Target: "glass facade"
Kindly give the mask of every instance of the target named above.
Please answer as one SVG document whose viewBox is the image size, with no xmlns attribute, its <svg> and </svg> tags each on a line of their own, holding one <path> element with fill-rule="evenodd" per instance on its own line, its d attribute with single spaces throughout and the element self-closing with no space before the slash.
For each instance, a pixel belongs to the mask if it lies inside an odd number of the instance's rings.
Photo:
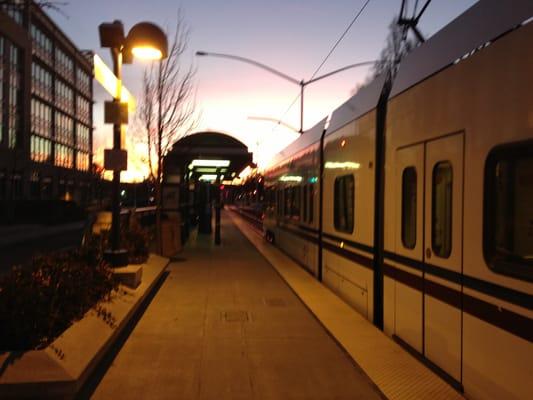
<svg viewBox="0 0 533 400">
<path fill-rule="evenodd" d="M 92 155 L 92 77 L 90 61 L 76 49 L 39 7 L 21 0 L 13 0 L 20 3 L 20 7 L 13 7 L 6 13 L 21 25 L 7 24 L 0 26 L 0 147 L 5 150 L 16 149 L 15 157 L 1 157 L 0 162 L 0 197 L 12 199 L 58 199 L 62 180 L 66 189 L 70 184 L 73 200 L 84 198 L 78 192 L 88 187 L 89 175 L 79 173 L 90 171 Z M 21 42 L 20 47 L 15 45 L 11 39 L 26 36 L 31 40 Z M 0 11 L 6 11 L 7 5 L 0 4 Z"/>
<path fill-rule="evenodd" d="M 19 136 L 21 132 L 22 125 L 21 120 L 22 116 L 21 103 L 22 79 L 22 64 L 23 62 L 20 49 L 11 43 L 9 47 L 9 67 L 8 112 L 8 148 L 15 148 L 19 142 Z"/>
</svg>

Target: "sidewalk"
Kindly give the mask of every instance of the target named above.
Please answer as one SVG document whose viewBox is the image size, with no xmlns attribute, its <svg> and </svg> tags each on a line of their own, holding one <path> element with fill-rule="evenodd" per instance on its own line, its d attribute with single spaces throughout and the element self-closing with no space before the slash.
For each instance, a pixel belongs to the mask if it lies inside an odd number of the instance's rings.
<svg viewBox="0 0 533 400">
<path fill-rule="evenodd" d="M 191 238 L 188 246 L 180 256 L 187 260 L 173 263 L 168 267 L 170 274 L 99 384 L 93 395 L 96 399 L 121 398 L 224 399 L 379 399 L 383 397 L 370 380 L 335 342 L 268 263 L 236 227 L 227 214 L 223 213 L 221 247 L 212 246 L 212 237 Z"/>
</svg>

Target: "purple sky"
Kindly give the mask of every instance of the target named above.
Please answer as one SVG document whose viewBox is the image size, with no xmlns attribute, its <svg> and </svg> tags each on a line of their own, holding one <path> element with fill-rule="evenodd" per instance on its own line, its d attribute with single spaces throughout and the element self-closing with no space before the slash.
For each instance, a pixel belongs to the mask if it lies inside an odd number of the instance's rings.
<svg viewBox="0 0 533 400">
<path fill-rule="evenodd" d="M 110 65 L 107 49 L 100 49 L 97 28 L 100 23 L 121 19 L 127 29 L 140 20 L 152 21 L 164 28 L 173 28 L 179 7 L 191 31 L 188 52 L 183 62 L 196 64 L 197 109 L 201 112 L 200 130 L 208 129 L 226 132 L 245 142 L 253 152 L 259 149 L 257 159 L 262 165 L 275 152 L 294 139 L 297 135 L 271 122 L 247 120 L 248 115 L 280 119 L 298 92 L 298 87 L 262 70 L 246 64 L 218 58 L 194 58 L 194 52 L 200 50 L 233 54 L 253 59 L 273 67 L 297 79 L 306 79 L 310 77 L 364 3 L 364 0 L 337 0 L 328 2 L 323 0 L 184 0 L 180 2 L 168 0 L 135 1 L 71 0 L 63 9 L 65 16 L 52 11 L 47 11 L 79 48 L 95 50 Z M 399 11 L 401 0 L 371 0 L 368 6 L 318 74 L 322 74 L 346 65 L 377 58 L 384 43 L 389 23 Z M 346 71 L 307 87 L 305 95 L 305 117 L 304 128 L 309 128 L 349 98 L 355 87 L 369 75 L 368 67 Z M 476 2 L 473 0 L 433 0 L 423 17 L 419 26 L 424 35 L 430 36 Z M 111 143 L 111 128 L 103 125 L 102 104 L 109 96 L 95 84 L 95 150 L 97 158 L 103 147 Z M 124 67 L 124 83 L 137 98 L 140 92 L 143 63 L 138 63 Z M 283 118 L 286 123 L 299 127 L 299 101 Z M 411 0 L 410 7 L 416 2 Z"/>
</svg>

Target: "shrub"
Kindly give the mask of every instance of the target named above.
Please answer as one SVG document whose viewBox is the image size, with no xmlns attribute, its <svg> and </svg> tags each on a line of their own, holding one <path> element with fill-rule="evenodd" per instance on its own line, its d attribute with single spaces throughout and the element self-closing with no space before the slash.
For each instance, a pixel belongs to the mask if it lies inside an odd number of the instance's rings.
<svg viewBox="0 0 533 400">
<path fill-rule="evenodd" d="M 128 250 L 128 262 L 131 264 L 141 264 L 147 261 L 149 256 L 150 244 L 152 240 L 152 237 L 149 231 L 143 228 L 135 222 L 131 223 L 129 225 L 121 224 L 121 236 L 120 240 L 121 247 Z M 105 230 L 100 232 L 98 235 L 93 235 L 90 241 L 92 245 L 97 247 L 102 251 L 110 247 L 110 231 Z"/>
<path fill-rule="evenodd" d="M 66 252 L 35 258 L 30 268 L 14 267 L 10 272 L 0 278 L 0 350 L 21 351 L 45 347 L 50 343 L 74 322 L 82 318 L 88 310 L 102 302 L 110 300 L 111 294 L 118 286 L 114 279 L 111 269 L 96 252 L 91 253 L 87 248 L 81 251 Z"/>
<path fill-rule="evenodd" d="M 122 244 L 128 251 L 128 256 L 130 264 L 140 264 L 147 261 L 149 254 L 149 246 L 151 239 L 149 232 L 135 223 L 122 230 Z"/>
</svg>

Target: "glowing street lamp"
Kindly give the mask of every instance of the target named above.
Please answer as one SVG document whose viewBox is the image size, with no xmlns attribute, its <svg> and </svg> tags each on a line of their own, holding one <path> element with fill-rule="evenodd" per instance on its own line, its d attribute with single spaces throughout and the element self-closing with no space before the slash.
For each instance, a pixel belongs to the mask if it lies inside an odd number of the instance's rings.
<svg viewBox="0 0 533 400">
<path fill-rule="evenodd" d="M 110 23 L 102 23 L 99 27 L 100 43 L 101 47 L 110 48 L 113 62 L 113 72 L 116 77 L 116 88 L 113 102 L 106 102 L 105 117 L 106 123 L 113 123 L 113 149 L 105 149 L 105 168 L 113 171 L 112 214 L 111 239 L 111 248 L 106 251 L 106 259 L 114 266 L 121 266 L 127 264 L 128 255 L 126 250 L 120 248 L 120 172 L 127 169 L 127 151 L 121 148 L 121 130 L 122 124 L 127 124 L 128 118 L 128 112 L 127 103 L 121 103 L 122 89 L 122 63 L 128 64 L 132 62 L 134 57 L 152 60 L 159 60 L 167 57 L 168 51 L 167 36 L 157 25 L 147 22 L 141 22 L 132 27 L 127 36 L 125 36 L 122 22 L 116 20 Z"/>
</svg>

